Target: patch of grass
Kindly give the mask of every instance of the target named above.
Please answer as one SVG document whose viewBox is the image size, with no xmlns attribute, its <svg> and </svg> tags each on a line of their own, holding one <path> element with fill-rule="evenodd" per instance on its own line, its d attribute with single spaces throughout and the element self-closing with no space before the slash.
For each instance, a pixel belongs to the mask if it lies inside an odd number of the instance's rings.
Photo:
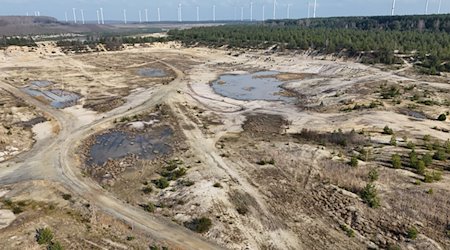
<svg viewBox="0 0 450 250">
<path fill-rule="evenodd" d="M 155 211 L 155 205 L 152 203 L 146 203 L 148 204 L 143 204 L 139 205 L 147 212 L 152 213 Z"/>
<path fill-rule="evenodd" d="M 153 180 L 154 185 L 158 188 L 160 189 L 164 189 L 168 187 L 170 185 L 169 181 L 164 177 L 159 178 L 161 179 Z"/>
<path fill-rule="evenodd" d="M 350 160 L 349 165 L 356 168 L 357 166 L 358 168 L 358 162 L 359 164 L 358 157 L 355 155 L 353 155 Z"/>
<path fill-rule="evenodd" d="M 65 200 L 71 200 L 72 196 L 71 194 L 62 194 L 62 198 Z"/>
<path fill-rule="evenodd" d="M 57 242 L 52 242 L 47 248 L 47 250 L 63 250 L 64 248 L 59 241 L 55 241 Z"/>
<path fill-rule="evenodd" d="M 442 172 L 440 171 L 428 171 L 430 172 L 426 172 L 424 178 L 425 176 L 425 180 L 423 180 L 427 183 L 430 183 L 442 180 Z"/>
<path fill-rule="evenodd" d="M 294 135 L 295 138 L 317 143 L 321 145 L 331 144 L 343 147 L 354 145 L 363 145 L 367 143 L 363 135 L 358 134 L 354 131 L 349 132 L 345 133 L 341 130 L 338 130 L 331 133 L 321 133 L 310 130 L 304 129 L 299 133 Z"/>
<path fill-rule="evenodd" d="M 368 178 L 370 182 L 372 182 L 377 181 L 379 177 L 379 173 L 377 169 L 374 168 L 370 170 L 368 174 Z"/>
<path fill-rule="evenodd" d="M 355 237 L 355 233 L 353 229 L 344 224 L 341 224 L 340 226 L 343 231 L 345 232 L 348 237 Z"/>
<path fill-rule="evenodd" d="M 194 181 L 186 179 L 187 180 L 181 180 L 181 181 L 180 183 L 185 186 L 188 187 L 192 186 L 196 183 Z"/>
<path fill-rule="evenodd" d="M 203 233 L 208 232 L 212 225 L 212 220 L 206 217 L 202 217 L 200 218 L 196 218 L 188 222 L 186 222 L 184 223 L 185 227 L 186 227 L 191 230 L 198 233 Z"/>
<path fill-rule="evenodd" d="M 447 160 L 447 155 L 444 149 L 442 148 L 440 148 L 434 153 L 433 158 L 434 159 L 439 161 L 443 161 Z"/>
<path fill-rule="evenodd" d="M 39 245 L 48 244 L 50 244 L 51 243 L 54 236 L 53 235 L 52 231 L 48 228 L 41 228 L 36 231 L 36 240 Z"/>
<path fill-rule="evenodd" d="M 273 159 L 265 160 L 264 159 L 257 162 L 255 163 L 258 165 L 262 165 L 260 166 L 265 165 L 275 165 L 275 160 L 272 158 Z"/>
<path fill-rule="evenodd" d="M 400 155 L 396 154 L 394 154 L 391 159 L 392 164 L 393 168 L 398 169 L 400 169 L 402 166 L 401 158 Z"/>
<path fill-rule="evenodd" d="M 407 236 L 408 238 L 413 240 L 417 239 L 418 234 L 419 234 L 418 230 L 414 227 L 410 227 L 412 228 L 409 228 L 407 232 Z"/>
<path fill-rule="evenodd" d="M 150 186 L 145 186 L 142 190 L 143 193 L 146 194 L 150 194 L 153 190 L 154 189 Z"/>
<path fill-rule="evenodd" d="M 390 127 L 386 125 L 383 129 L 383 134 L 389 135 L 393 135 L 394 133 L 393 129 L 390 128 Z"/>
</svg>

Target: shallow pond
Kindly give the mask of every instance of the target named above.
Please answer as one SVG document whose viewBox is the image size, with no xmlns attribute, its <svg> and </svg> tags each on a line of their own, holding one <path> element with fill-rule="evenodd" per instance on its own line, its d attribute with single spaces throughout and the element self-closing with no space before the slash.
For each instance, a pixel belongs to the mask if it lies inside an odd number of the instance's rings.
<svg viewBox="0 0 450 250">
<path fill-rule="evenodd" d="M 279 72 L 271 71 L 264 71 L 251 74 L 227 74 L 220 76 L 220 78 L 212 83 L 212 87 L 215 92 L 223 96 L 239 100 L 256 100 L 279 101 L 290 101 L 294 99 L 291 97 L 281 95 L 284 91 L 280 86 L 286 82 L 278 80 L 275 76 Z"/>
<path fill-rule="evenodd" d="M 23 91 L 30 95 L 34 97 L 43 98 L 49 101 L 51 106 L 58 109 L 63 108 L 64 108 L 76 105 L 77 101 L 81 98 L 78 94 L 71 92 L 63 90 L 57 89 L 46 90 L 42 90 L 38 88 L 26 87 L 27 88 L 23 88 Z M 39 86 L 34 83 L 33 84 L 35 86 Z"/>
<path fill-rule="evenodd" d="M 150 131 L 143 131 L 139 133 L 132 133 L 121 131 L 114 131 L 96 136 L 94 145 L 90 148 L 88 164 L 93 165 L 93 164 L 102 165 L 110 159 L 120 159 L 132 154 L 137 156 L 140 159 L 150 160 L 164 154 L 168 154 L 172 152 L 172 147 L 166 143 L 168 143 L 173 134 L 172 129 L 168 126 L 164 126 L 153 129 Z"/>
<path fill-rule="evenodd" d="M 138 74 L 145 77 L 163 77 L 167 76 L 167 74 L 163 69 L 151 68 L 143 68 L 138 70 Z"/>
</svg>

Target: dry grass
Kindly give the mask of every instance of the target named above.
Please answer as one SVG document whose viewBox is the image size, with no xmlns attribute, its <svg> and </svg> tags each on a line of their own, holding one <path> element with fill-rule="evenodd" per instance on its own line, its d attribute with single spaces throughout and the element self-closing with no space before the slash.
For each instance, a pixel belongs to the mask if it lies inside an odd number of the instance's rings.
<svg viewBox="0 0 450 250">
<path fill-rule="evenodd" d="M 349 191 L 355 193 L 360 193 L 366 184 L 368 179 L 369 169 L 360 167 L 356 168 L 340 162 L 330 161 L 324 161 L 319 162 L 323 169 L 322 174 L 323 179 L 332 184 Z"/>
</svg>

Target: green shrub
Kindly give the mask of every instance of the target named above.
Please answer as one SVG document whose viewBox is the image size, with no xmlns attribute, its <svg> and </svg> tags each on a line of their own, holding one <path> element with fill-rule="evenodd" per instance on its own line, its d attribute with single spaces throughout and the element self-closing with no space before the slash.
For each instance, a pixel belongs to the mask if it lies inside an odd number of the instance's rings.
<svg viewBox="0 0 450 250">
<path fill-rule="evenodd" d="M 355 237 L 355 233 L 353 229 L 344 224 L 342 224 L 341 227 L 342 230 L 346 233 L 348 237 Z"/>
<path fill-rule="evenodd" d="M 370 170 L 368 176 L 369 181 L 372 182 L 377 181 L 379 177 L 379 174 L 377 169 L 374 168 Z"/>
<path fill-rule="evenodd" d="M 447 116 L 445 114 L 441 114 L 440 116 L 439 114 L 438 121 L 446 121 L 447 120 Z"/>
<path fill-rule="evenodd" d="M 169 182 L 165 177 L 161 177 L 160 179 L 156 180 L 153 181 L 156 187 L 160 189 L 164 189 L 168 187 L 170 183 Z"/>
<path fill-rule="evenodd" d="M 57 242 L 53 242 L 50 244 L 49 245 L 47 249 L 48 250 L 62 250 L 64 249 L 62 245 L 61 245 L 59 241 L 55 241 Z"/>
<path fill-rule="evenodd" d="M 419 232 L 418 231 L 415 227 L 411 227 L 408 231 L 407 233 L 407 237 L 410 239 L 414 240 L 416 239 Z"/>
<path fill-rule="evenodd" d="M 433 171 L 431 172 L 427 172 L 425 175 L 425 180 L 423 180 L 427 183 L 431 183 L 433 182 L 442 180 L 442 172 L 440 171 Z"/>
<path fill-rule="evenodd" d="M 363 190 L 361 194 L 361 197 L 364 201 L 366 203 L 371 207 L 374 208 L 378 208 L 380 205 L 380 199 L 379 201 L 377 190 L 374 184 L 370 183 L 368 183 Z"/>
<path fill-rule="evenodd" d="M 358 163 L 358 159 L 356 155 L 353 155 L 350 160 L 349 165 L 353 167 L 357 167 L 359 162 Z"/>
<path fill-rule="evenodd" d="M 53 234 L 51 230 L 48 228 L 40 228 L 42 229 L 38 229 L 36 233 L 36 239 L 38 244 L 41 245 L 46 244 L 50 244 L 53 238 Z"/>
<path fill-rule="evenodd" d="M 433 156 L 433 159 L 441 161 L 443 161 L 447 159 L 447 157 L 446 153 L 444 149 L 441 148 L 437 150 Z"/>
<path fill-rule="evenodd" d="M 393 135 L 394 133 L 394 131 L 390 128 L 388 128 L 390 127 L 386 125 L 383 130 L 383 134 L 389 135 Z"/>
<path fill-rule="evenodd" d="M 212 221 L 208 218 L 206 217 L 202 217 L 200 218 L 196 218 L 188 222 L 186 222 L 184 223 L 185 227 L 189 228 L 189 229 L 198 233 L 204 233 L 208 231 L 212 225 Z"/>
<path fill-rule="evenodd" d="M 390 140 L 390 145 L 395 146 L 397 146 L 397 139 L 395 135 L 392 135 L 391 139 Z"/>
<path fill-rule="evenodd" d="M 72 195 L 70 194 L 62 194 L 62 198 L 65 200 L 70 200 L 72 197 Z"/>
<path fill-rule="evenodd" d="M 215 182 L 217 183 L 214 183 L 213 187 L 218 188 L 222 188 L 222 186 L 219 182 Z"/>
<path fill-rule="evenodd" d="M 426 166 L 426 165 L 423 160 L 419 160 L 417 164 L 417 168 L 416 169 L 418 174 L 423 175 L 425 174 Z"/>
<path fill-rule="evenodd" d="M 406 147 L 409 149 L 414 150 L 415 148 L 415 144 L 411 141 L 407 142 L 407 143 Z"/>
<path fill-rule="evenodd" d="M 423 161 L 427 167 L 431 166 L 433 159 L 432 155 L 430 153 L 426 153 L 422 158 Z"/>
<path fill-rule="evenodd" d="M 149 204 L 144 204 L 140 206 L 147 212 L 152 213 L 155 211 L 155 205 L 152 203 L 147 203 Z"/>
<path fill-rule="evenodd" d="M 418 161 L 419 161 L 417 156 L 417 152 L 416 154 L 415 150 L 413 150 L 409 153 L 410 163 L 410 167 L 416 169 L 417 169 Z"/>
<path fill-rule="evenodd" d="M 154 189 L 150 186 L 145 186 L 142 190 L 143 193 L 146 194 L 150 194 L 153 190 Z"/>
<path fill-rule="evenodd" d="M 398 169 L 400 169 L 402 166 L 401 158 L 400 155 L 396 154 L 395 153 L 392 157 L 392 160 L 391 158 L 393 168 Z"/>
</svg>

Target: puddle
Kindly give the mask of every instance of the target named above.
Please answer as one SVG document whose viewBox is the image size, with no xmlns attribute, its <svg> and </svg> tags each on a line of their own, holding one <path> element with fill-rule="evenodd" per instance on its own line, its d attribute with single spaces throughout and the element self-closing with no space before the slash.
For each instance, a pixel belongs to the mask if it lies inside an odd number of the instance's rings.
<svg viewBox="0 0 450 250">
<path fill-rule="evenodd" d="M 149 68 L 138 69 L 138 73 L 140 76 L 149 77 L 163 77 L 167 76 L 166 72 L 163 69 Z"/>
<path fill-rule="evenodd" d="M 114 131 L 99 135 L 94 139 L 94 143 L 89 152 L 89 160 L 86 162 L 90 165 L 97 165 L 101 166 L 110 159 L 120 159 L 132 154 L 137 156 L 137 158 L 142 159 L 151 160 L 156 158 L 161 155 L 168 154 L 172 152 L 171 146 L 167 144 L 169 141 L 173 133 L 172 129 L 168 126 L 162 126 L 160 127 L 152 128 L 151 131 L 144 131 L 141 133 L 133 133 L 121 131 Z"/>
<path fill-rule="evenodd" d="M 49 87 L 47 86 L 53 85 L 53 83 L 49 81 L 35 81 L 31 82 L 32 85 L 40 88 L 43 87 Z"/>
<path fill-rule="evenodd" d="M 78 94 L 71 92 L 63 90 L 57 89 L 44 90 L 40 89 L 33 83 L 34 87 L 32 86 L 23 88 L 23 91 L 32 96 L 38 98 L 43 98 L 49 102 L 52 107 L 59 109 L 68 107 L 76 105 L 77 101 L 81 98 Z"/>
<path fill-rule="evenodd" d="M 215 92 L 223 96 L 239 100 L 256 100 L 279 101 L 291 101 L 295 98 L 284 96 L 281 94 L 286 91 L 281 88 L 281 86 L 284 82 L 272 77 L 280 72 L 270 71 L 264 71 L 251 74 L 240 74 L 236 75 L 230 74 L 223 75 L 217 80 L 212 83 L 212 87 Z"/>
</svg>

